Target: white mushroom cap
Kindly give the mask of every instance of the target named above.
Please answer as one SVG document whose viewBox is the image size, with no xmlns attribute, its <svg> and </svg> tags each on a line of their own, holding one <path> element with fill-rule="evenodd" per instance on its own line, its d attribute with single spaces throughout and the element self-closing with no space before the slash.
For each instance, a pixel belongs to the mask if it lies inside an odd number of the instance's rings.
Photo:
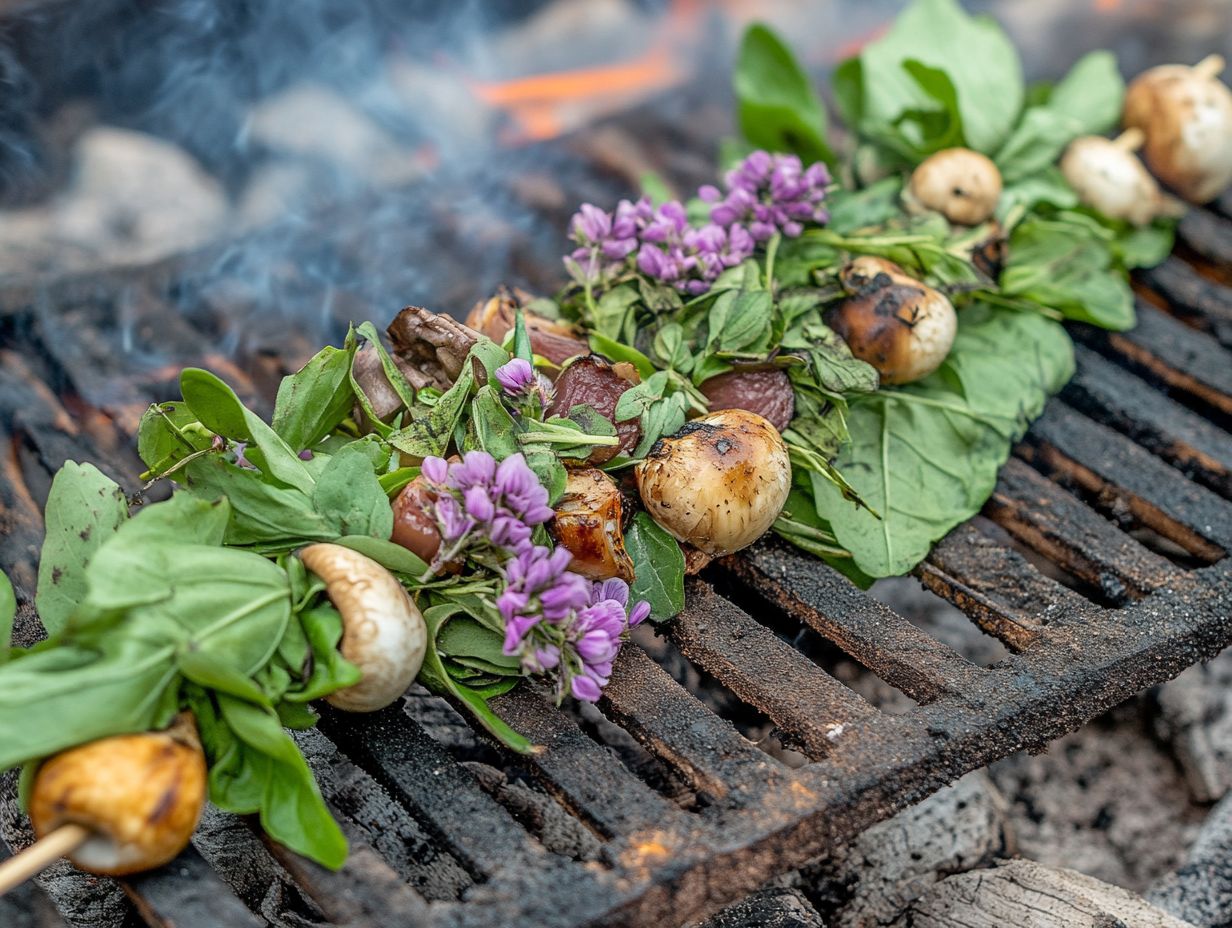
<svg viewBox="0 0 1232 928">
<path fill-rule="evenodd" d="M 1224 66 L 1223 57 L 1212 55 L 1193 67 L 1181 65 L 1165 65 L 1149 69 L 1131 83 L 1126 92 L 1123 120 L 1126 128 L 1137 128 L 1145 134 L 1143 157 L 1153 174 L 1191 203 L 1201 204 L 1213 199 L 1232 183 L 1232 91 L 1216 77 Z"/>
<path fill-rule="evenodd" d="M 1060 162 L 1060 168 L 1066 180 L 1074 189 L 1082 203 L 1111 218 L 1126 220 L 1136 225 L 1145 225 L 1157 217 L 1173 211 L 1156 182 L 1133 151 L 1141 144 L 1143 136 L 1138 129 L 1130 129 L 1114 140 L 1096 136 L 1081 137 L 1070 143 Z"/>
<path fill-rule="evenodd" d="M 960 147 L 938 151 L 921 162 L 912 173 L 908 187 L 909 205 L 939 212 L 952 222 L 964 225 L 977 225 L 989 219 L 994 213 L 1002 191 L 1001 174 L 991 159 L 976 151 Z"/>
<path fill-rule="evenodd" d="M 650 516 L 677 539 L 714 556 L 728 555 L 753 543 L 770 529 L 784 506 L 791 486 L 791 465 L 782 438 L 770 422 L 758 414 L 740 409 L 728 409 L 693 420 L 672 436 L 661 439 L 635 470 L 640 496 Z"/>
<path fill-rule="evenodd" d="M 376 711 L 389 705 L 402 695 L 416 678 L 426 653 L 427 629 L 421 614 L 397 579 L 378 563 L 354 550 L 335 544 L 312 544 L 298 553 L 306 567 L 325 581 L 327 594 L 342 616 L 344 629 L 340 649 L 345 658 L 359 667 L 363 675 L 359 683 L 326 696 L 331 704 L 346 711 L 359 712 Z"/>
<path fill-rule="evenodd" d="M 36 772 L 28 810 L 36 835 L 41 839 L 63 825 L 76 824 L 87 828 L 91 834 L 68 857 L 77 867 L 97 874 L 117 876 L 154 868 L 170 861 L 186 846 L 202 813 L 206 792 L 206 764 L 192 716 L 186 712 L 166 731 L 108 737 L 60 753 L 45 761 Z"/>
</svg>

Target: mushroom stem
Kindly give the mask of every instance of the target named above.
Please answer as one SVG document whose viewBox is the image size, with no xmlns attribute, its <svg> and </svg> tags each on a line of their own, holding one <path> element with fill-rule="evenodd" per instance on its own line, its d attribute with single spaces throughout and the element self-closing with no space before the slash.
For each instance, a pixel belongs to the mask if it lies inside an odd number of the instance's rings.
<svg viewBox="0 0 1232 928">
<path fill-rule="evenodd" d="M 1223 56 L 1217 53 L 1211 53 L 1192 67 L 1192 73 L 1199 78 L 1208 79 L 1214 78 L 1223 72 L 1226 62 Z"/>
<path fill-rule="evenodd" d="M 1134 127 L 1125 130 L 1113 140 L 1113 144 L 1119 148 L 1129 152 L 1138 150 L 1144 143 L 1146 138 L 1144 133 L 1141 129 Z"/>
<path fill-rule="evenodd" d="M 22 851 L 0 864 L 0 897 L 75 850 L 91 836 L 91 829 L 79 824 L 69 823 L 59 827 Z"/>
</svg>

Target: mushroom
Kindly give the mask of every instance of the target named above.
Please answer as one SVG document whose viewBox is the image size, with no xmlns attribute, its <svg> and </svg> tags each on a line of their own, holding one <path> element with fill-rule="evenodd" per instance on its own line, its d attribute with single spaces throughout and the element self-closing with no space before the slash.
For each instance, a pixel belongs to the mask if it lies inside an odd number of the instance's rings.
<svg viewBox="0 0 1232 928">
<path fill-rule="evenodd" d="M 908 383 L 923 378 L 938 368 L 948 354 L 957 332 L 957 317 L 952 305 L 943 294 L 907 275 L 898 265 L 879 257 L 861 256 L 846 264 L 840 272 L 840 281 L 850 296 L 827 314 L 827 322 L 846 342 L 854 355 L 877 368 L 883 385 Z"/>
<path fill-rule="evenodd" d="M 1211 55 L 1194 66 L 1168 65 L 1151 68 L 1135 79 L 1127 89 L 1122 120 L 1126 127 L 1140 130 L 1144 135 L 1143 158 L 1154 175 L 1191 203 L 1202 204 L 1214 199 L 1232 182 L 1232 91 L 1217 78 L 1226 63 L 1220 55 Z"/>
<path fill-rule="evenodd" d="M 326 700 L 340 709 L 355 712 L 372 712 L 389 705 L 406 691 L 418 673 L 426 653 L 427 629 L 421 614 L 397 579 L 381 565 L 356 551 L 336 544 L 320 543 L 307 546 L 298 553 L 307 568 L 325 581 L 327 594 L 343 618 L 343 634 L 340 649 L 346 659 L 359 667 L 363 676 L 358 683 L 330 694 Z"/>
<path fill-rule="evenodd" d="M 628 581 L 634 579 L 634 565 L 624 546 L 622 527 L 622 504 L 621 493 L 613 478 L 595 467 L 569 471 L 565 490 L 556 506 L 556 517 L 549 527 L 556 541 L 574 556 L 569 565 L 571 570 L 593 580 L 603 580 L 615 577 Z"/>
<path fill-rule="evenodd" d="M 1099 136 L 1085 136 L 1072 141 L 1061 159 L 1060 168 L 1066 180 L 1075 191 L 1081 202 L 1110 218 L 1126 220 L 1135 225 L 1146 225 L 1159 216 L 1175 213 L 1175 206 L 1162 192 L 1157 183 L 1133 152 L 1143 144 L 1144 136 L 1140 129 L 1129 129 L 1113 141 Z"/>
<path fill-rule="evenodd" d="M 192 714 L 183 713 L 164 731 L 106 737 L 62 752 L 45 761 L 36 772 L 30 793 L 29 816 L 40 842 L 75 836 L 79 842 L 72 850 L 61 850 L 79 868 L 100 875 L 119 876 L 157 867 L 172 860 L 187 844 L 200 818 L 206 795 L 206 763 Z"/>
<path fill-rule="evenodd" d="M 770 529 L 784 506 L 791 486 L 791 468 L 785 443 L 773 425 L 760 415 L 741 409 L 728 409 L 688 422 L 674 435 L 660 439 L 636 469 L 637 486 L 645 508 L 655 521 L 679 540 L 713 556 L 727 555 L 748 546 Z"/>
<path fill-rule="evenodd" d="M 589 353 L 589 347 L 571 326 L 554 321 L 523 308 L 523 317 L 533 352 L 558 366 L 571 358 Z M 469 326 L 500 344 L 515 324 L 517 311 L 529 298 L 519 292 L 515 294 L 502 288 L 496 296 L 473 307 L 465 321 Z"/>
<path fill-rule="evenodd" d="M 436 498 L 434 493 L 429 488 L 426 478 L 421 475 L 411 480 L 397 495 L 392 504 L 394 523 L 390 540 L 406 548 L 426 562 L 431 562 L 438 552 L 441 544 L 441 536 L 433 514 L 433 508 Z"/>
<path fill-rule="evenodd" d="M 931 210 L 942 213 L 949 221 L 963 225 L 978 225 L 993 216 L 1002 191 L 1002 178 L 993 161 L 983 154 L 966 148 L 957 147 L 938 151 L 921 162 L 912 173 L 906 192 L 907 207 L 913 211 Z"/>
<path fill-rule="evenodd" d="M 788 375 L 781 368 L 757 369 L 738 369 L 711 377 L 704 381 L 699 388 L 709 402 L 710 409 L 715 411 L 732 408 L 745 409 L 765 417 L 781 432 L 787 428 L 794 414 L 794 392 Z"/>
</svg>

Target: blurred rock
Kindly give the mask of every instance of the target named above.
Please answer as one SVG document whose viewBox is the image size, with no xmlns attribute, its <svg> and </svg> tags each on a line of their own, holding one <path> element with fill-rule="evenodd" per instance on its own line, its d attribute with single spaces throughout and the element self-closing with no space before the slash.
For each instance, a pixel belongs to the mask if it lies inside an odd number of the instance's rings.
<svg viewBox="0 0 1232 928">
<path fill-rule="evenodd" d="M 991 869 L 974 871 L 946 878 L 912 906 L 906 915 L 894 924 L 894 928 L 1083 928 L 1192 928 L 1133 893 L 1071 870 L 1050 868 L 1029 860 L 1014 860 Z"/>
<path fill-rule="evenodd" d="M 44 205 L 0 212 L 0 272 L 28 272 L 48 269 L 77 270 L 107 265 L 148 262 L 181 250 L 204 245 L 223 231 L 229 207 L 221 185 L 180 148 L 151 136 L 112 127 L 97 127 L 81 135 L 73 157 L 73 177 L 69 186 Z"/>
<path fill-rule="evenodd" d="M 1201 829 L 1184 865 L 1158 882 L 1146 896 L 1152 903 L 1199 928 L 1227 928 L 1232 925 L 1232 796 L 1228 796 L 1213 809 Z"/>
<path fill-rule="evenodd" d="M 1195 799 L 1202 802 L 1213 802 L 1223 797 L 1232 786 L 1232 651 L 1226 651 L 1207 664 L 1195 665 L 1158 690 L 1159 713 L 1156 723 L 1156 733 L 1170 745 Z"/>
<path fill-rule="evenodd" d="M 251 113 L 248 125 L 249 142 L 279 155 L 322 160 L 360 183 L 377 186 L 409 182 L 422 174 L 422 169 L 411 153 L 368 116 L 341 96 L 337 91 L 315 84 L 300 84 L 260 102 Z"/>
<path fill-rule="evenodd" d="M 827 916 L 827 924 L 841 928 L 860 928 L 888 924 L 947 875 L 989 865 L 995 858 L 1013 853 L 1013 839 L 1008 826 L 1006 801 L 983 772 L 975 772 L 888 820 L 870 828 L 839 853 L 804 870 L 801 876 L 812 897 Z"/>
</svg>

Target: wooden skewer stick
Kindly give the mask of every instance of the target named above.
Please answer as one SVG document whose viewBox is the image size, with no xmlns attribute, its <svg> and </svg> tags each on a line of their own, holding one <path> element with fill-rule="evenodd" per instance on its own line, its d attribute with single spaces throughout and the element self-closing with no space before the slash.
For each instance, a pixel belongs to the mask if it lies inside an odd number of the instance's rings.
<svg viewBox="0 0 1232 928">
<path fill-rule="evenodd" d="M 0 863 L 0 897 L 6 893 L 48 867 L 58 859 L 67 855 L 80 846 L 92 833 L 86 826 L 70 823 L 59 827 L 9 859 Z"/>
</svg>

